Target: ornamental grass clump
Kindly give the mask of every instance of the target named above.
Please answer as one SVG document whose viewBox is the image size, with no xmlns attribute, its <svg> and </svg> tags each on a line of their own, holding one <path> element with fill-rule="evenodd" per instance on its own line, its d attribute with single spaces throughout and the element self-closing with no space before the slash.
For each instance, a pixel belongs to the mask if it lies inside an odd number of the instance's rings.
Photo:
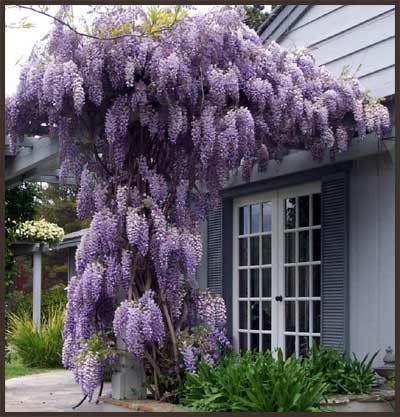
<svg viewBox="0 0 400 417">
<path fill-rule="evenodd" d="M 7 341 L 25 366 L 35 368 L 58 368 L 62 366 L 63 332 L 65 310 L 65 306 L 59 306 L 48 311 L 48 315 L 42 322 L 40 330 L 36 329 L 31 317 L 28 313 L 22 313 L 21 315 L 11 314 L 9 318 L 9 325 L 6 334 Z"/>
<path fill-rule="evenodd" d="M 67 300 L 67 293 L 63 284 L 58 284 L 50 288 L 42 291 L 41 296 L 41 316 L 44 320 L 53 312 L 54 308 L 60 307 L 61 308 L 66 306 Z M 20 316 L 26 313 L 30 318 L 32 315 L 32 293 L 24 293 L 20 291 L 13 291 L 12 298 L 12 307 L 11 312 L 17 316 Z"/>
<path fill-rule="evenodd" d="M 362 394 L 370 392 L 375 378 L 375 372 L 372 366 L 374 360 L 379 352 L 374 353 L 370 358 L 368 354 L 363 357 L 360 361 L 355 354 L 348 356 L 329 347 L 319 347 L 315 344 L 312 349 L 308 352 L 302 360 L 307 373 L 310 377 L 318 376 L 321 380 L 328 384 L 328 390 L 329 394 Z"/>
<path fill-rule="evenodd" d="M 220 193 L 228 176 L 238 171 L 248 181 L 254 166 L 266 170 L 269 159 L 281 159 L 292 148 L 309 150 L 315 159 L 321 159 L 326 152 L 334 155 L 347 149 L 356 134 L 363 140 L 369 131 L 381 138 L 391 128 L 386 108 L 364 92 L 356 78 L 336 79 L 324 67 L 317 66 L 306 50 L 289 51 L 272 42 L 265 47 L 255 31 L 244 24 L 242 9 L 226 7 L 201 15 L 189 16 L 181 6 L 145 9 L 139 6 L 94 6 L 87 36 L 74 31 L 72 6 L 62 6 L 46 45 L 36 49 L 22 72 L 16 95 L 6 100 L 6 127 L 15 153 L 24 135 L 50 135 L 60 142 L 60 179 L 75 175 L 80 186 L 77 202 L 78 216 L 91 219 L 90 228 L 80 243 L 76 256 L 76 279 L 69 284 L 67 315 L 64 329 L 66 366 L 81 374 L 88 372 L 87 362 L 71 360 L 83 351 L 82 342 L 99 332 L 106 338 L 115 339 L 115 313 L 127 307 L 131 315 L 146 314 L 147 329 L 131 324 L 140 337 L 140 347 L 126 341 L 126 348 L 132 356 L 143 355 L 150 386 L 156 387 L 154 394 L 157 399 L 180 385 L 184 369 L 194 370 L 201 359 L 216 361 L 225 345 L 224 325 L 216 325 L 198 310 L 208 303 L 199 303 L 195 273 L 202 256 L 200 224 L 219 203 Z M 151 292 L 153 314 L 163 318 L 156 323 L 139 307 Z M 98 372 L 90 384 L 80 383 L 89 397 L 95 385 L 101 385 L 102 372 Z M 212 297 L 209 302 L 223 304 L 222 300 Z"/>
<path fill-rule="evenodd" d="M 297 411 L 310 412 L 319 410 L 324 395 L 327 391 L 328 385 L 320 380 L 318 376 L 309 376 L 299 360 L 291 357 L 284 362 L 282 353 L 279 349 L 276 360 L 270 352 L 246 352 L 241 355 L 235 354 L 225 356 L 215 365 L 201 363 L 195 373 L 187 372 L 185 376 L 185 382 L 180 394 L 180 403 L 197 411 L 247 411 L 284 412 Z"/>
<path fill-rule="evenodd" d="M 26 221 L 17 225 L 15 229 L 14 234 L 16 240 L 23 240 L 44 242 L 51 243 L 56 243 L 62 241 L 64 234 L 64 229 L 55 224 L 49 222 L 43 219 L 37 221 L 33 220 Z"/>
</svg>

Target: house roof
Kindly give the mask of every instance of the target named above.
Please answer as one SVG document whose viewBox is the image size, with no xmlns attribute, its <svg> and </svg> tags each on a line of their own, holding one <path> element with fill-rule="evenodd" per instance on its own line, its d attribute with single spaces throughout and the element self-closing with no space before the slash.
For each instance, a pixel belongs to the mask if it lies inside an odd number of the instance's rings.
<svg viewBox="0 0 400 417">
<path fill-rule="evenodd" d="M 286 6 L 284 5 L 278 5 L 277 7 L 273 9 L 267 18 L 260 26 L 257 30 L 258 33 L 260 34 L 264 31 L 267 26 L 269 26 L 276 17 Z"/>
<path fill-rule="evenodd" d="M 54 248 L 55 249 L 63 249 L 71 247 L 77 247 L 82 237 L 88 230 L 88 228 L 86 228 L 73 232 L 69 233 L 64 236 L 63 241 L 57 244 Z"/>
<path fill-rule="evenodd" d="M 8 137 L 5 138 L 5 181 L 7 187 L 15 185 L 25 180 L 29 179 L 33 181 L 53 183 L 59 183 L 59 152 L 60 146 L 58 140 L 45 136 L 39 137 L 25 137 L 23 143 L 19 146 L 16 154 L 11 153 L 8 144 Z M 63 180 L 65 184 L 76 184 L 75 177 L 69 176 Z"/>
<path fill-rule="evenodd" d="M 278 5 L 272 12 L 266 20 L 260 27 L 258 30 L 258 33 L 263 42 L 271 41 L 273 40 L 278 42 L 281 37 L 290 27 L 296 23 L 299 18 L 303 15 L 310 6 L 306 5 Z"/>
</svg>

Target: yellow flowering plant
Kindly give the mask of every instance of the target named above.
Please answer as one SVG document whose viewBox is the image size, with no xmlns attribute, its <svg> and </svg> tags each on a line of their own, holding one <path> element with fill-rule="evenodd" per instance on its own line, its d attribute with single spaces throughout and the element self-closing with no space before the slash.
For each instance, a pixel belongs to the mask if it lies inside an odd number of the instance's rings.
<svg viewBox="0 0 400 417">
<path fill-rule="evenodd" d="M 18 240 L 24 240 L 45 242 L 52 243 L 56 243 L 62 241 L 64 234 L 64 229 L 55 224 L 49 222 L 43 219 L 37 221 L 33 220 L 23 222 L 18 225 L 15 230 L 15 238 Z"/>
</svg>

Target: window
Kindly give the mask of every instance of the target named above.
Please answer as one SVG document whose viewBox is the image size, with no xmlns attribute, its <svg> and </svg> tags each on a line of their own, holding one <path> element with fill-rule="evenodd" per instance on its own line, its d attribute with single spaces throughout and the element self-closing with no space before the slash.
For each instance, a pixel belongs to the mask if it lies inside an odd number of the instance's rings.
<svg viewBox="0 0 400 417">
<path fill-rule="evenodd" d="M 261 351 L 281 347 L 287 356 L 294 354 L 298 356 L 303 354 L 314 342 L 319 343 L 321 302 L 320 294 L 321 270 L 321 244 L 321 197 L 319 184 L 309 184 L 304 186 L 261 194 L 235 200 L 234 205 L 234 254 L 233 259 L 234 281 L 233 285 L 234 345 L 237 349 L 252 349 Z"/>
</svg>

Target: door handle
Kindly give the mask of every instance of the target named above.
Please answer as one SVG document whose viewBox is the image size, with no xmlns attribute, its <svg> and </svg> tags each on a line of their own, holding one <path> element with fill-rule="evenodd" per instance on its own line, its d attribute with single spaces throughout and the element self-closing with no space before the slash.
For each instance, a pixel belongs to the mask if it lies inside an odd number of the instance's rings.
<svg viewBox="0 0 400 417">
<path fill-rule="evenodd" d="M 282 295 L 278 295 L 280 296 L 276 296 L 275 299 L 277 301 L 282 302 L 283 300 L 283 299 Z"/>
</svg>

